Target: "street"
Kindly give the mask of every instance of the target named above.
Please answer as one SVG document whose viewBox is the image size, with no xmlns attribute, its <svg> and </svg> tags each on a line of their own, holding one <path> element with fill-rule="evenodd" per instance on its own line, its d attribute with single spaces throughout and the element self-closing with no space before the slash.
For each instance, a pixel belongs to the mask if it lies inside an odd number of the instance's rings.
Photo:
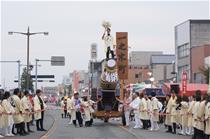
<svg viewBox="0 0 210 139">
<path fill-rule="evenodd" d="M 164 128 L 162 124 L 160 131 L 152 132 L 147 130 L 139 129 L 133 129 L 134 123 L 131 123 L 131 126 L 128 128 L 121 126 L 121 119 L 119 120 L 115 120 L 111 119 L 110 118 L 109 123 L 104 123 L 104 121 L 99 119 L 94 119 L 94 123 L 92 127 L 77 127 L 75 128 L 73 124 L 69 125 L 69 119 L 65 118 L 61 118 L 60 110 L 47 110 L 45 115 L 44 126 L 48 131 L 46 132 L 42 132 L 36 131 L 36 129 L 34 125 L 31 129 L 35 131 L 34 133 L 30 133 L 30 135 L 24 136 L 16 136 L 13 138 L 18 139 L 60 139 L 58 138 L 67 139 L 170 139 L 178 139 L 176 138 L 183 139 L 191 139 L 191 136 L 173 135 L 175 134 L 166 133 Z M 13 137 L 5 137 L 5 139 L 9 139 Z"/>
<path fill-rule="evenodd" d="M 127 0 L 123 1 L 74 1 L 70 0 L 64 1 L 18 1 L 2 0 L 1 5 L 1 21 L 2 25 L 0 55 L 0 139 L 111 139 L 210 139 L 210 21 L 209 14 L 210 0 L 196 1 L 191 0 L 185 1 L 131 1 Z"/>
<path fill-rule="evenodd" d="M 55 120 L 55 122 L 52 127 L 41 139 L 48 139 L 46 138 L 52 139 L 56 139 L 60 138 L 65 139 L 169 139 L 167 138 L 174 139 L 178 139 L 176 138 L 183 139 L 189 139 L 192 137 L 190 136 L 186 136 L 176 135 L 170 134 L 165 132 L 165 130 L 162 126 L 160 131 L 156 132 L 153 132 L 141 129 L 133 129 L 133 123 L 130 128 L 126 128 L 121 126 L 120 121 L 112 120 L 109 121 L 109 123 L 105 123 L 101 120 L 97 119 L 94 119 L 94 123 L 92 127 L 81 127 L 83 128 L 76 127 L 75 129 L 74 125 L 69 125 L 69 120 L 67 119 L 63 119 L 62 120 L 59 110 L 49 112 L 54 116 Z M 37 138 L 39 138 L 38 135 Z"/>
</svg>

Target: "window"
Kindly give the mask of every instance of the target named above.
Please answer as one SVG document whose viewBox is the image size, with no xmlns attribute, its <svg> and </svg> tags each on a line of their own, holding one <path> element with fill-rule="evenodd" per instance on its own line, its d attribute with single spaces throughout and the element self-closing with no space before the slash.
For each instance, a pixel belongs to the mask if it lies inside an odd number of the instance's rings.
<svg viewBox="0 0 210 139">
<path fill-rule="evenodd" d="M 135 74 L 135 77 L 136 79 L 139 78 L 139 74 Z"/>
<path fill-rule="evenodd" d="M 139 78 L 141 78 L 142 80 L 143 76 L 142 72 L 141 71 L 139 74 Z"/>
<path fill-rule="evenodd" d="M 189 43 L 186 43 L 178 47 L 178 58 L 182 58 L 188 56 L 190 52 L 189 45 Z"/>
</svg>

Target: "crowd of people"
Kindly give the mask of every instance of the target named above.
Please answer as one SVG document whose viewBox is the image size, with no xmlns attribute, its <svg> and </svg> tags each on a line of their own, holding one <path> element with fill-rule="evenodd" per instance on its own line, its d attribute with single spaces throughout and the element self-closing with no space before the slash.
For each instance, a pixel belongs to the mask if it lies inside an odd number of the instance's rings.
<svg viewBox="0 0 210 139">
<path fill-rule="evenodd" d="M 76 91 L 72 97 L 63 97 L 61 103 L 61 108 L 62 106 L 61 112 L 62 110 L 61 114 L 62 118 L 70 117 L 70 121 L 69 124 L 73 124 L 76 128 L 79 124 L 79 127 L 83 127 L 83 124 L 86 126 L 84 127 L 88 127 L 92 126 L 93 120 L 94 107 L 96 103 L 92 100 L 91 100 L 89 96 L 83 96 L 82 99 L 79 97 L 79 93 L 77 92 Z"/>
<path fill-rule="evenodd" d="M 177 95 L 173 92 L 169 95 L 166 96 L 166 102 L 160 102 L 157 98 L 155 92 L 152 92 L 151 99 L 146 95 L 142 92 L 142 93 L 137 92 L 131 96 L 134 98 L 132 100 L 129 92 L 127 92 L 124 99 L 124 100 L 120 102 L 124 104 L 124 110 L 126 126 L 129 126 L 130 120 L 130 113 L 132 110 L 134 114 L 135 124 L 134 129 L 138 128 L 147 129 L 151 131 L 158 131 L 160 123 L 162 122 L 168 130 L 165 131 L 173 134 L 177 134 L 177 128 L 180 130 L 178 134 L 185 135 L 191 135 L 193 139 L 209 139 L 210 135 L 210 94 L 201 95 L 201 91 L 196 91 L 194 96 L 186 97 L 188 96 L 181 96 L 183 97 Z"/>
<path fill-rule="evenodd" d="M 12 96 L 8 91 L 3 92 L 3 96 L 0 100 L 0 126 L 2 133 L 0 133 L 0 138 L 4 138 L 4 136 L 14 137 L 15 135 L 25 136 L 31 133 L 31 132 L 35 132 L 31 129 L 32 124 L 33 125 L 34 121 L 36 121 L 36 127 L 37 131 L 46 131 L 43 127 L 44 111 L 46 107 L 46 105 L 41 96 L 42 95 L 42 91 L 38 89 L 35 95 L 30 94 L 27 90 L 23 92 L 18 88 L 14 89 Z"/>
<path fill-rule="evenodd" d="M 177 95 L 175 92 L 171 92 L 171 94 L 166 96 L 165 101 L 162 101 L 157 98 L 155 92 L 151 92 L 151 97 L 149 97 L 142 92 L 136 92 L 134 93 L 126 92 L 123 100 L 117 99 L 123 105 L 123 109 L 125 122 L 125 126 L 129 127 L 132 119 L 131 116 L 132 114 L 136 125 L 132 128 L 138 129 L 139 128 L 152 131 L 157 131 L 160 129 L 160 125 L 164 125 L 168 132 L 173 134 L 188 135 L 192 136 L 193 139 L 209 139 L 210 131 L 210 94 L 201 95 L 201 91 L 196 91 L 194 96 L 190 96 L 188 97 L 184 95 L 182 96 Z M 84 122 L 87 127 L 92 125 L 93 120 L 94 106 L 97 102 L 92 101 L 88 96 L 83 96 L 81 100 L 79 97 L 79 93 L 75 93 L 73 97 L 63 98 L 61 102 L 62 110 L 62 118 L 70 117 L 70 124 L 77 126 L 77 120 L 80 127 L 82 127 Z"/>
</svg>

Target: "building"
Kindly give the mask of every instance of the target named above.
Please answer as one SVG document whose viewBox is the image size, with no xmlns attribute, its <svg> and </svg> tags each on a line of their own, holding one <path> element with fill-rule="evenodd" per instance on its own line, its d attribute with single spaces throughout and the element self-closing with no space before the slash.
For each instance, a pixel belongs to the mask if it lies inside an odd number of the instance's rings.
<svg viewBox="0 0 210 139">
<path fill-rule="evenodd" d="M 149 80 L 150 76 L 149 78 L 148 72 L 152 71 L 151 70 L 150 68 L 151 58 L 152 55 L 161 55 L 164 53 L 160 51 L 133 51 L 129 53 L 129 64 L 128 75 L 128 79 L 126 80 L 125 81 L 126 84 L 143 82 L 147 80 Z"/>
<path fill-rule="evenodd" d="M 206 68 L 205 67 L 205 58 L 209 56 L 210 56 L 210 45 L 202 45 L 204 46 L 194 47 L 191 49 L 191 69 L 192 77 L 191 79 L 193 83 L 206 83 L 206 78 L 202 72 L 202 69 Z"/>
<path fill-rule="evenodd" d="M 164 53 L 160 51 L 132 51 L 131 53 L 130 51 L 129 58 L 129 65 L 132 66 L 146 66 L 150 65 L 150 60 L 152 55 L 160 55 Z"/>
<path fill-rule="evenodd" d="M 125 80 L 125 83 L 126 85 L 131 83 L 131 84 L 143 82 L 149 79 L 150 78 L 148 74 L 146 73 L 150 72 L 150 68 L 149 68 L 150 66 L 149 65 L 145 66 L 131 66 L 130 64 L 128 71 L 128 78 L 129 79 Z"/>
<path fill-rule="evenodd" d="M 72 80 L 72 89 L 73 91 L 82 92 L 82 90 L 88 87 L 89 85 L 89 80 L 88 76 L 89 76 L 88 72 L 87 72 L 84 70 L 78 70 L 73 71 L 71 74 L 70 72 L 70 77 Z"/>
<path fill-rule="evenodd" d="M 151 68 L 152 74 L 156 82 L 168 82 L 173 81 L 175 77 L 175 76 L 171 73 L 175 71 L 175 55 L 152 55 L 151 58 Z"/>
<path fill-rule="evenodd" d="M 176 26 L 175 27 L 175 43 L 176 63 L 176 69 L 178 76 L 178 80 L 180 83 L 181 79 L 182 72 L 184 69 L 187 73 L 188 77 L 188 82 L 193 82 L 192 63 L 192 59 L 191 61 L 192 55 L 192 51 L 191 53 L 192 48 L 202 46 L 206 44 L 210 44 L 210 20 L 188 20 Z M 195 55 L 198 56 L 199 58 L 199 55 Z"/>
</svg>

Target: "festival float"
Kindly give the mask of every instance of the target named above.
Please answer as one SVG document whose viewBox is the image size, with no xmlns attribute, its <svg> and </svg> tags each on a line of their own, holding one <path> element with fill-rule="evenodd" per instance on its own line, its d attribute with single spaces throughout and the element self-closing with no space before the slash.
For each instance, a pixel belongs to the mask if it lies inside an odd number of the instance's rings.
<svg viewBox="0 0 210 139">
<path fill-rule="evenodd" d="M 114 47 L 114 40 L 110 33 L 111 31 L 111 24 L 108 22 L 104 21 L 102 25 L 105 29 L 104 33 L 102 37 L 102 40 L 104 40 L 104 42 L 106 49 L 106 57 L 102 62 L 102 71 L 100 79 L 100 88 L 97 94 L 97 109 L 94 115 L 99 118 L 103 119 L 105 121 L 103 122 L 108 122 L 108 119 L 112 117 L 120 117 L 122 116 L 122 112 L 118 110 L 119 104 L 118 99 L 117 101 L 116 97 L 119 97 L 120 88 L 117 70 L 117 66 L 116 57 L 114 53 L 113 47 Z M 110 56 L 111 54 L 111 58 Z"/>
</svg>

